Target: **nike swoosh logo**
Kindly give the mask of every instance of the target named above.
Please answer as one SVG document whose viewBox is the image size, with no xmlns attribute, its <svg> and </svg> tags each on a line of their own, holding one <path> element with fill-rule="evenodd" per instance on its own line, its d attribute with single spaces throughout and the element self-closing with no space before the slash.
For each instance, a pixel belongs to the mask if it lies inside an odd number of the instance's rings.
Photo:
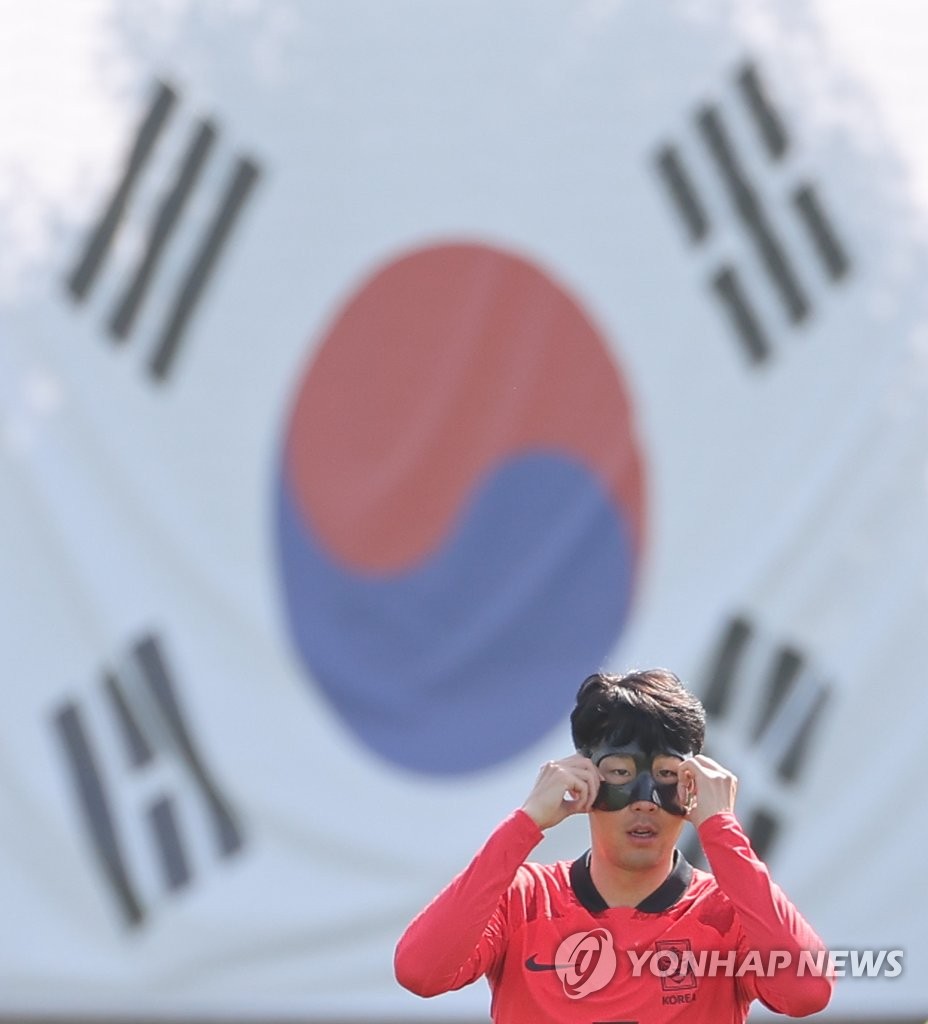
<svg viewBox="0 0 928 1024">
<path fill-rule="evenodd" d="M 554 964 L 538 963 L 534 954 L 525 961 L 525 967 L 531 971 L 544 971 L 570 968 L 572 964 Z"/>
</svg>

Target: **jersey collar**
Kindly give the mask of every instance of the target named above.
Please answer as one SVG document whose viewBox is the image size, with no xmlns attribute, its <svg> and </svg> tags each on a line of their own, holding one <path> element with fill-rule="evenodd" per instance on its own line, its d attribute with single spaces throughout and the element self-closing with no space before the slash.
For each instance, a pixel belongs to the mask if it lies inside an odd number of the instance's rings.
<svg viewBox="0 0 928 1024">
<path fill-rule="evenodd" d="M 673 866 L 671 872 L 658 888 L 638 904 L 634 909 L 647 913 L 661 913 L 677 903 L 686 891 L 692 879 L 693 869 L 680 852 L 675 848 Z M 573 891 L 584 908 L 593 913 L 600 913 L 610 908 L 594 885 L 590 870 L 590 850 L 572 863 L 570 870 L 570 880 Z"/>
</svg>

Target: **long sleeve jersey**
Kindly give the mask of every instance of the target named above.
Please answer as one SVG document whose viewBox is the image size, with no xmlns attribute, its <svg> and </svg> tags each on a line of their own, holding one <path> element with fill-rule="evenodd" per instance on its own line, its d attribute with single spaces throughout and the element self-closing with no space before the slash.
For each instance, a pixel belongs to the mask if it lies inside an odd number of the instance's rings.
<svg viewBox="0 0 928 1024">
<path fill-rule="evenodd" d="M 394 968 L 401 985 L 425 997 L 460 988 L 486 975 L 492 994 L 491 1011 L 494 1024 L 672 1024 L 744 1024 L 752 1001 L 759 998 L 769 1009 L 796 1017 L 819 1011 L 829 1002 L 833 986 L 822 942 L 770 876 L 732 813 L 714 814 L 698 830 L 713 874 L 692 868 L 677 850 L 672 871 L 659 888 L 636 907 L 609 907 L 593 885 L 588 856 L 547 865 L 524 862 L 543 834 L 526 812 L 517 810 L 499 825 L 473 860 L 411 923 L 397 945 Z"/>
</svg>

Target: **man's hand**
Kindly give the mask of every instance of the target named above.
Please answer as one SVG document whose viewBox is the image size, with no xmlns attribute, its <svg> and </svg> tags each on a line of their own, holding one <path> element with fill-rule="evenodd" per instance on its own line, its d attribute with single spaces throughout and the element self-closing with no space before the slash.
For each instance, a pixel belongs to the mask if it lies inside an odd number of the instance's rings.
<svg viewBox="0 0 928 1024">
<path fill-rule="evenodd" d="M 541 829 L 547 829 L 559 823 L 572 814 L 589 812 L 598 792 L 601 779 L 599 772 L 591 760 L 579 754 L 575 754 L 560 760 L 547 762 L 540 770 L 534 787 L 521 807 L 536 823 Z"/>
<path fill-rule="evenodd" d="M 679 772 L 678 796 L 682 805 L 688 808 L 687 818 L 697 826 L 713 815 L 722 812 L 733 811 L 738 781 L 735 775 L 707 756 L 699 754 L 682 762 Z"/>
</svg>

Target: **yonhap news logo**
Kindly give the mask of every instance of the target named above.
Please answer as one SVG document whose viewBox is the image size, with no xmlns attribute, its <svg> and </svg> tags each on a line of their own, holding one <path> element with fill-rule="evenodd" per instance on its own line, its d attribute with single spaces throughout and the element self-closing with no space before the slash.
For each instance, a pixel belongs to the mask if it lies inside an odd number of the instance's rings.
<svg viewBox="0 0 928 1024">
<path fill-rule="evenodd" d="M 562 982 L 565 994 L 572 999 L 580 999 L 605 987 L 616 975 L 617 959 L 612 936 L 607 930 L 601 928 L 569 935 L 558 946 L 553 963 L 539 962 L 534 954 L 524 962 L 527 969 L 534 972 L 555 971 Z"/>
<path fill-rule="evenodd" d="M 665 1001 L 693 1001 L 698 979 L 718 977 L 744 978 L 750 976 L 765 978 L 787 973 L 796 977 L 875 978 L 895 978 L 903 974 L 903 949 L 790 950 L 748 951 L 713 949 L 693 950 L 689 939 L 658 941 L 654 947 L 641 951 L 625 950 L 631 978 L 652 976 L 664 992 L 677 993 L 666 997 Z M 540 961 L 535 953 L 525 961 L 525 968 L 532 972 L 556 971 L 568 999 L 578 1000 L 601 990 L 619 974 L 619 959 L 611 933 L 603 928 L 570 934 L 560 942 L 552 962 Z"/>
<path fill-rule="evenodd" d="M 825 976 L 861 978 L 881 977 L 894 978 L 903 974 L 903 949 L 881 950 L 802 950 L 797 953 L 787 950 L 770 950 L 765 955 L 756 949 L 741 955 L 735 950 L 704 949 L 697 951 L 675 948 L 673 943 L 658 943 L 656 949 L 647 949 L 640 953 L 628 949 L 632 977 L 639 978 L 647 972 L 659 979 L 693 977 L 772 977 L 782 973 L 791 973 L 798 977 L 820 977 Z"/>
</svg>

